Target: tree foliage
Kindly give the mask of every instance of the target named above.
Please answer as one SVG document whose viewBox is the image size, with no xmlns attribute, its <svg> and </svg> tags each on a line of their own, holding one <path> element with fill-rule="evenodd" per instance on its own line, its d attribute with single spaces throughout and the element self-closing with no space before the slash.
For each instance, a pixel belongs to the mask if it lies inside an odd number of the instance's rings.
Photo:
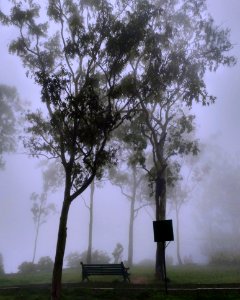
<svg viewBox="0 0 240 300">
<path fill-rule="evenodd" d="M 66 259 L 67 267 L 72 268 L 79 268 L 80 266 L 80 262 L 87 263 L 87 250 L 81 253 L 75 252 L 69 253 L 66 257 Z M 91 263 L 109 263 L 111 259 L 107 253 L 103 251 L 99 250 L 93 250 L 92 253 Z"/>
<path fill-rule="evenodd" d="M 81 260 L 81 254 L 78 252 L 72 252 L 67 255 L 66 256 L 65 258 L 67 267 L 72 268 L 79 268 Z"/>
<path fill-rule="evenodd" d="M 114 259 L 114 263 L 116 263 L 116 264 L 121 262 L 122 260 L 122 256 L 124 248 L 123 247 L 121 243 L 117 243 L 115 248 L 114 249 L 112 253 L 112 255 Z"/>
<path fill-rule="evenodd" d="M 147 152 L 146 154 L 147 143 L 147 139 L 143 136 L 138 122 L 139 120 L 138 116 L 134 116 L 131 120 L 126 122 L 114 132 L 113 140 L 119 144 L 119 154 L 118 163 L 109 169 L 109 178 L 111 182 L 115 185 L 119 186 L 123 195 L 131 202 L 133 197 L 137 197 L 141 203 L 145 198 L 149 196 L 146 186 L 147 186 L 147 180 L 146 171 L 144 171 L 146 160 Z"/>
<path fill-rule="evenodd" d="M 111 259 L 109 255 L 104 251 L 98 250 L 93 250 L 92 252 L 92 256 L 91 260 L 93 264 L 104 263 L 110 263 Z M 86 263 L 87 261 L 87 251 L 83 251 L 85 252 L 82 252 L 80 258 L 83 263 Z"/>
<path fill-rule="evenodd" d="M 64 168 L 65 176 L 65 187 L 63 205 L 59 227 L 59 233 L 53 275 L 52 299 L 60 299 L 62 266 L 66 240 L 66 225 L 71 202 L 87 188 L 95 176 L 101 177 L 104 167 L 113 162 L 115 151 L 114 147 L 108 144 L 111 132 L 119 126 L 125 119 L 130 117 L 131 111 L 135 109 L 134 96 L 130 96 L 126 84 L 129 71 L 129 61 L 132 53 L 136 53 L 144 34 L 151 8 L 140 3 L 136 6 L 137 12 L 126 12 L 124 2 L 119 1 L 119 6 L 112 7 L 111 3 L 106 0 L 81 2 L 70 0 L 49 0 L 45 11 L 38 1 L 14 1 L 9 14 L 0 13 L 0 19 L 4 25 L 14 25 L 19 31 L 19 35 L 10 45 L 9 50 L 20 57 L 30 76 L 41 86 L 42 94 L 42 101 L 46 109 L 27 114 L 29 136 L 24 143 L 34 156 L 44 155 L 49 158 L 58 158 Z"/>
<path fill-rule="evenodd" d="M 7 86 L 3 84 L 0 84 L 0 168 L 4 167 L 3 153 L 13 152 L 16 148 L 16 137 L 17 125 L 18 121 L 17 119 L 17 115 L 20 109 L 20 104 L 16 89 L 12 87 Z"/>
<path fill-rule="evenodd" d="M 39 225 L 46 223 L 46 219 L 51 210 L 53 212 L 55 211 L 55 207 L 54 204 L 50 204 L 46 205 L 47 197 L 46 199 L 47 195 L 46 193 L 43 193 L 40 195 L 34 192 L 31 195 L 31 200 L 33 201 L 33 205 L 31 209 L 33 215 L 33 219 L 36 227 L 37 226 L 39 222 Z"/>
<path fill-rule="evenodd" d="M 53 267 L 53 260 L 48 256 L 44 256 L 40 258 L 37 264 L 37 271 L 50 272 L 52 271 Z"/>
<path fill-rule="evenodd" d="M 47 13 L 48 22 L 40 23 L 41 6 L 33 1 L 20 2 L 16 1 L 9 16 L 2 14 L 2 21 L 8 25 L 14 25 L 18 28 L 20 33 L 19 37 L 10 44 L 10 52 L 15 53 L 21 57 L 30 74 L 42 88 L 42 101 L 46 104 L 47 112 L 38 111 L 27 115 L 29 126 L 27 130 L 31 135 L 30 139 L 25 140 L 25 144 L 34 156 L 43 155 L 60 158 L 65 169 L 70 168 L 72 173 L 71 183 L 74 199 L 89 183 L 89 177 L 94 173 L 100 176 L 103 166 L 113 158 L 114 151 L 111 147 L 105 148 L 110 132 L 121 123 L 123 119 L 122 112 L 126 112 L 130 105 L 129 98 L 126 98 L 125 75 L 131 50 L 137 49 L 146 21 L 147 12 L 140 6 L 138 14 L 132 12 L 131 17 L 121 16 L 117 20 L 113 15 L 111 5 L 106 1 L 101 1 L 101 5 L 86 1 L 79 5 L 71 1 L 49 1 Z M 55 33 L 47 31 L 52 23 L 52 28 L 57 28 Z M 86 9 L 88 18 L 84 13 Z"/>
<path fill-rule="evenodd" d="M 146 33 L 142 47 L 138 48 L 138 54 L 131 60 L 132 74 L 128 77 L 132 88 L 131 92 L 138 100 L 142 115 L 141 125 L 143 134 L 147 137 L 151 145 L 153 158 L 152 167 L 150 174 L 155 185 L 156 220 L 166 219 L 166 196 L 167 174 L 170 162 L 174 157 L 191 153 L 196 154 L 198 150 L 197 141 L 192 139 L 192 133 L 194 129 L 194 117 L 190 110 L 194 102 L 206 105 L 213 104 L 216 98 L 208 93 L 204 76 L 207 71 L 215 71 L 221 65 L 231 65 L 235 63 L 235 59 L 228 53 L 232 47 L 229 38 L 229 30 L 216 26 L 213 20 L 206 12 L 206 0 L 191 0 L 187 1 L 173 0 L 145 1 L 140 2 L 146 7 L 150 7 L 153 12 L 149 17 Z M 163 262 L 158 262 L 162 252 L 158 243 L 157 250 L 156 272 L 163 269 Z M 126 1 L 133 12 L 138 1 Z M 163 277 L 163 272 L 159 275 Z"/>
<path fill-rule="evenodd" d="M 141 106 L 143 115 L 142 130 L 151 143 L 153 151 L 153 162 L 157 172 L 165 168 L 170 158 L 175 156 L 190 153 L 197 153 L 197 145 L 193 138 L 192 133 L 194 129 L 194 117 L 190 112 L 193 102 L 199 102 L 206 105 L 214 102 L 215 97 L 208 93 L 204 78 L 206 71 L 215 71 L 219 65 L 232 65 L 235 61 L 233 57 L 228 54 L 232 47 L 229 38 L 229 31 L 215 25 L 212 18 L 207 15 L 205 1 L 172 1 L 144 1 L 149 5 L 158 8 L 158 14 L 152 14 L 148 24 L 148 29 L 143 46 L 139 50 L 139 55 L 132 63 L 132 84 Z"/>
<path fill-rule="evenodd" d="M 35 259 L 39 234 L 40 227 L 45 223 L 47 222 L 47 219 L 50 214 L 56 212 L 56 208 L 54 204 L 52 203 L 47 203 L 48 198 L 47 200 L 48 194 L 46 190 L 39 194 L 35 193 L 37 192 L 33 192 L 30 197 L 33 203 L 31 209 L 32 214 L 35 227 L 35 239 L 34 244 L 33 257 L 32 262 L 34 263 Z"/>
<path fill-rule="evenodd" d="M 36 265 L 32 262 L 24 261 L 26 262 L 22 262 L 18 267 L 18 272 L 22 274 L 28 274 L 35 273 L 36 271 Z"/>
<path fill-rule="evenodd" d="M 51 272 L 53 268 L 53 263 L 52 259 L 48 256 L 44 256 L 39 259 L 38 263 L 31 262 L 27 261 L 22 262 L 18 267 L 18 272 L 22 274 L 30 274 L 38 272 Z"/>
</svg>

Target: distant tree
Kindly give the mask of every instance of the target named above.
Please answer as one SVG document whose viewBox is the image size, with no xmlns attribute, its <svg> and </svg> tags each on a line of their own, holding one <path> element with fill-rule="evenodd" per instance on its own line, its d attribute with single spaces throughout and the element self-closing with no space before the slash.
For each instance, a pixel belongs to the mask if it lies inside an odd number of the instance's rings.
<svg viewBox="0 0 240 300">
<path fill-rule="evenodd" d="M 197 153 L 197 143 L 192 138 L 191 133 L 194 127 L 194 118 L 190 110 L 194 102 L 206 105 L 213 103 L 215 98 L 207 92 L 204 76 L 207 70 L 214 71 L 221 65 L 231 65 L 235 63 L 235 59 L 227 54 L 232 47 L 229 38 L 229 31 L 214 24 L 213 20 L 207 13 L 205 0 L 193 0 L 187 1 L 172 0 L 168 1 L 144 1 L 145 5 L 157 8 L 148 20 L 148 32 L 142 45 L 138 50 L 138 56 L 132 59 L 132 74 L 129 78 L 129 83 L 132 87 L 132 93 L 138 98 L 143 120 L 141 125 L 143 134 L 148 138 L 152 148 L 153 158 L 151 173 L 152 179 L 155 183 L 155 193 L 156 220 L 164 220 L 166 216 L 166 179 L 168 166 L 170 158 L 191 153 Z M 157 242 L 156 261 L 156 273 L 160 278 L 164 279 L 163 249 L 164 245 Z M 135 1 L 128 0 L 128 4 L 134 10 Z"/>
<path fill-rule="evenodd" d="M 89 265 L 92 261 L 93 239 L 93 235 L 94 215 L 94 197 L 96 189 L 102 187 L 103 184 L 106 179 L 103 177 L 105 177 L 104 174 L 100 180 L 97 180 L 96 178 L 91 182 L 90 186 L 90 190 L 89 205 L 86 200 L 86 199 L 82 197 L 84 200 L 85 205 L 89 212 L 89 218 L 88 235 L 88 239 L 87 258 L 87 262 Z"/>
<path fill-rule="evenodd" d="M 93 232 L 93 218 L 94 202 L 94 198 L 95 184 L 94 179 L 91 183 L 90 188 L 90 202 L 89 206 L 87 206 L 89 210 L 89 226 L 88 241 L 87 258 L 87 262 L 89 265 L 92 261 L 92 250 Z"/>
<path fill-rule="evenodd" d="M 181 265 L 183 264 L 181 256 L 180 245 L 180 212 L 182 207 L 187 200 L 188 194 L 187 190 L 186 189 L 181 183 L 182 182 L 177 182 L 172 189 L 169 196 L 170 200 L 170 206 L 172 206 L 174 211 L 175 211 L 176 217 L 176 249 L 178 264 Z"/>
<path fill-rule="evenodd" d="M 18 120 L 17 119 L 17 114 L 21 108 L 19 99 L 15 88 L 6 85 L 0 84 L 0 168 L 3 168 L 4 166 L 3 154 L 6 153 L 13 152 L 16 148 L 16 133 Z"/>
<path fill-rule="evenodd" d="M 60 299 L 63 260 L 67 234 L 66 227 L 70 205 L 91 183 L 95 176 L 100 178 L 103 170 L 107 164 L 111 164 L 116 150 L 108 144 L 111 132 L 121 124 L 135 107 L 133 102 L 134 98 L 129 95 L 128 75 L 130 57 L 137 54 L 138 48 L 145 33 L 145 27 L 150 8 L 145 6 L 140 2 L 137 6 L 138 13 L 128 11 L 125 1 L 118 1 L 113 10 L 112 4 L 106 0 L 94 1 L 85 1 L 49 0 L 47 4 L 47 11 L 43 5 L 41 11 L 39 1 L 14 1 L 9 15 L 0 12 L 0 18 L 3 24 L 16 26 L 19 31 L 19 36 L 10 45 L 10 52 L 17 54 L 21 59 L 28 72 L 42 88 L 42 101 L 46 109 L 27 114 L 27 119 L 29 123 L 28 131 L 30 138 L 25 140 L 25 146 L 36 156 L 44 155 L 49 158 L 58 158 L 62 165 L 65 173 L 63 206 L 61 214 L 52 281 L 52 300 Z M 51 27 L 51 33 L 47 32 Z"/>
<path fill-rule="evenodd" d="M 88 252 L 87 250 L 81 253 L 81 254 L 77 252 L 73 252 L 69 254 L 66 256 L 67 266 L 70 268 L 79 268 L 79 266 L 80 262 L 87 263 L 87 258 Z M 92 253 L 92 259 L 91 263 L 109 263 L 111 259 L 109 255 L 106 252 L 98 250 L 93 250 Z"/>
<path fill-rule="evenodd" d="M 19 273 L 24 274 L 28 274 L 35 273 L 36 271 L 36 264 L 33 264 L 35 263 L 24 261 L 26 262 L 21 263 L 18 267 Z"/>
<path fill-rule="evenodd" d="M 123 247 L 121 243 L 117 243 L 115 248 L 112 254 L 114 258 L 114 263 L 120 263 L 122 260 L 122 256 L 124 248 Z"/>
<path fill-rule="evenodd" d="M 32 206 L 31 211 L 33 215 L 33 219 L 35 226 L 35 236 L 33 254 L 32 262 L 34 263 L 35 261 L 36 253 L 40 227 L 45 223 L 46 223 L 48 215 L 56 211 L 55 206 L 54 204 L 48 204 L 47 201 L 47 193 L 43 192 L 40 194 L 33 192 L 30 197 L 30 198 L 33 202 Z"/>
<path fill-rule="evenodd" d="M 239 251 L 235 251 L 223 249 L 218 249 L 210 254 L 209 252 L 207 256 L 208 258 L 208 262 L 210 265 L 219 266 L 235 267 L 240 265 L 240 258 Z"/>
<path fill-rule="evenodd" d="M 33 203 L 31 209 L 31 211 L 33 215 L 33 219 L 35 227 L 35 236 L 33 254 L 32 263 L 36 262 L 35 261 L 37 246 L 39 235 L 40 227 L 46 222 L 49 215 L 56 212 L 56 208 L 54 204 L 52 203 L 48 203 L 48 193 L 50 188 L 56 186 L 56 179 L 55 181 L 53 176 L 48 176 L 52 173 L 50 172 L 51 168 L 48 168 L 47 170 L 43 172 L 43 190 L 41 194 L 36 194 L 38 193 L 33 192 L 30 197 Z"/>
<path fill-rule="evenodd" d="M 66 263 L 67 267 L 72 268 L 79 268 L 80 266 L 81 258 L 81 254 L 77 252 L 72 252 L 68 254 L 65 259 L 66 261 Z"/>
<path fill-rule="evenodd" d="M 42 160 L 39 164 L 39 168 L 40 166 L 42 170 L 43 186 L 43 190 L 53 193 L 57 191 L 63 187 L 64 185 L 64 169 L 61 164 L 59 160 Z"/>
<path fill-rule="evenodd" d="M 128 236 L 128 265 L 132 267 L 133 261 L 134 233 L 134 222 L 141 208 L 142 208 L 151 202 L 143 200 L 149 199 L 150 196 L 147 190 L 148 183 L 147 180 L 146 172 L 143 168 L 145 163 L 145 155 L 144 151 L 147 146 L 146 138 L 141 133 L 137 120 L 132 121 L 126 122 L 119 128 L 115 132 L 114 138 L 119 143 L 120 151 L 119 159 L 117 164 L 109 169 L 109 174 L 108 176 L 111 183 L 119 187 L 122 194 L 130 201 Z"/>
<path fill-rule="evenodd" d="M 226 153 L 219 147 L 209 142 L 206 147 L 203 159 L 204 164 L 208 167 L 208 174 L 201 183 L 201 189 L 198 194 L 200 199 L 199 199 L 197 208 L 198 216 L 198 227 L 201 228 L 200 237 L 203 242 L 202 245 L 202 253 L 208 258 L 209 262 L 214 263 L 221 260 L 230 263 L 239 260 L 240 244 L 240 217 L 239 219 L 240 203 L 239 199 L 240 189 L 239 183 L 240 177 L 240 165 L 237 156 Z"/>
<path fill-rule="evenodd" d="M 176 218 L 175 230 L 176 236 L 176 251 L 178 263 L 180 265 L 184 263 L 181 257 L 180 242 L 181 231 L 180 222 L 180 214 L 183 208 L 188 201 L 192 198 L 194 198 L 193 195 L 200 187 L 201 180 L 207 176 L 208 170 L 206 166 L 201 163 L 201 154 L 195 155 L 194 156 L 190 155 L 178 160 L 179 167 L 176 171 L 175 178 L 173 182 L 168 187 L 168 199 L 169 207 L 175 212 Z"/>
<path fill-rule="evenodd" d="M 1 253 L 0 254 L 0 275 L 4 275 L 5 273 L 4 268 L 3 257 Z"/>
<path fill-rule="evenodd" d="M 144 198 L 143 193 L 141 193 L 144 189 L 143 187 L 146 182 L 146 173 L 145 175 L 140 165 L 130 164 L 124 169 L 118 169 L 114 176 L 112 171 L 110 176 L 113 176 L 111 180 L 112 183 L 120 188 L 122 195 L 128 199 L 130 204 L 129 214 L 128 237 L 128 266 L 132 266 L 133 262 L 134 240 L 134 222 L 141 208 L 150 204 L 149 200 L 144 202 Z M 144 181 L 145 178 L 145 183 Z"/>
<path fill-rule="evenodd" d="M 38 262 L 36 266 L 37 270 L 38 271 L 51 272 L 53 268 L 53 263 L 52 259 L 48 256 L 43 256 L 45 257 L 41 257 Z"/>
<path fill-rule="evenodd" d="M 104 251 L 98 250 L 93 250 L 92 253 L 92 262 L 93 264 L 102 263 L 106 263 L 106 264 L 110 262 L 111 260 L 110 256 Z M 87 261 L 87 251 L 84 251 L 80 256 L 80 261 L 82 261 L 84 263 L 88 262 Z"/>
<path fill-rule="evenodd" d="M 100 181 L 96 181 L 96 179 L 95 179 L 91 182 L 90 187 L 90 192 L 89 203 L 88 205 L 86 200 L 82 197 L 84 200 L 85 205 L 87 208 L 89 212 L 89 217 L 88 236 L 88 243 L 87 254 L 87 258 L 86 262 L 89 264 L 91 264 L 92 260 L 92 255 L 93 245 L 92 247 L 93 241 L 93 231 L 94 213 L 94 197 L 96 186 L 101 186 L 102 180 L 102 178 Z"/>
</svg>

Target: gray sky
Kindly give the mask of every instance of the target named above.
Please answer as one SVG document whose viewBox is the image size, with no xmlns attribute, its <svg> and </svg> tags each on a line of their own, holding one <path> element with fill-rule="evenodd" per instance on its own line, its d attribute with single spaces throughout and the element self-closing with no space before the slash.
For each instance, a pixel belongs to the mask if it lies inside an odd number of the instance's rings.
<svg viewBox="0 0 240 300">
<path fill-rule="evenodd" d="M 0 251 L 3 255 L 6 272 L 14 272 L 19 264 L 25 260 L 31 260 L 33 248 L 34 234 L 32 217 L 30 211 L 31 203 L 29 197 L 32 191 L 41 192 L 41 170 L 37 166 L 37 161 L 18 154 L 7 156 L 7 164 L 5 170 L 0 172 Z M 207 74 L 206 78 L 209 91 L 218 97 L 215 105 L 203 108 L 199 105 L 194 108 L 197 118 L 198 136 L 205 141 L 214 135 L 216 140 L 227 152 L 240 153 L 240 141 L 239 136 L 240 120 L 239 116 L 240 108 L 240 67 L 239 62 L 234 68 L 221 68 L 215 73 Z M 124 245 L 125 250 L 124 255 L 126 260 L 127 250 L 127 231 L 128 215 L 128 200 L 123 200 L 119 190 L 108 184 L 96 192 L 95 213 L 97 210 L 94 226 L 94 249 L 106 250 L 110 255 L 118 241 Z M 14 36 L 14 30 L 0 27 L 0 83 L 11 85 L 16 87 L 22 99 L 37 103 L 39 99 L 39 88 L 35 86 L 31 80 L 25 77 L 25 72 L 18 58 L 7 53 L 7 45 Z M 208 0 L 209 11 L 219 25 L 228 27 L 232 30 L 231 39 L 235 46 L 232 53 L 240 59 L 240 0 Z M 77 199 L 72 205 L 69 216 L 68 231 L 68 238 L 66 252 L 85 250 L 87 246 L 88 220 L 88 212 L 81 199 Z M 137 219 L 135 230 L 137 234 L 135 246 L 135 261 L 147 258 L 154 258 L 155 246 L 153 240 L 151 211 L 142 210 Z M 54 215 L 42 227 L 39 240 L 39 248 L 37 252 L 37 258 L 44 255 L 54 256 L 59 215 Z M 194 247 L 193 232 L 189 232 L 184 238 L 186 246 L 186 254 L 195 252 L 199 255 Z M 61 203 L 61 192 L 51 196 L 50 202 Z M 183 226 L 187 228 L 189 224 L 186 217 L 182 222 Z M 4 6 L 7 0 L 0 0 L 0 7 Z M 110 210 L 112 215 L 106 214 L 106 208 Z M 170 245 L 169 252 L 173 251 L 174 245 Z M 83 196 L 88 198 L 88 192 Z"/>
</svg>

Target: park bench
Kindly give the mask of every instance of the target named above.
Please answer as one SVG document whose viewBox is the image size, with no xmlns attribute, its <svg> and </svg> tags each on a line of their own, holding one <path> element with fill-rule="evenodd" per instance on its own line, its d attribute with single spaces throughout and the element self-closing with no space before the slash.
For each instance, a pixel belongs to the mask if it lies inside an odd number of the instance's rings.
<svg viewBox="0 0 240 300">
<path fill-rule="evenodd" d="M 129 279 L 130 274 L 128 272 L 129 268 L 126 268 L 122 262 L 119 264 L 83 264 L 81 261 L 82 271 L 82 281 L 86 280 L 85 279 L 89 280 L 89 278 L 88 277 L 92 275 L 114 275 L 123 276 L 124 281 L 126 281 L 130 282 L 130 277 Z"/>
</svg>

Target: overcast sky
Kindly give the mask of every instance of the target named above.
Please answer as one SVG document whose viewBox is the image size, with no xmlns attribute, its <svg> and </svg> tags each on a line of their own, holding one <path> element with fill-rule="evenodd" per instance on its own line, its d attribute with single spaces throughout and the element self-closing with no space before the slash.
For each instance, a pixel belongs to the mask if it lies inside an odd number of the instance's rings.
<svg viewBox="0 0 240 300">
<path fill-rule="evenodd" d="M 37 166 L 37 162 L 29 159 L 21 154 L 7 155 L 7 163 L 5 171 L 0 171 L 0 251 L 3 255 L 6 272 L 16 271 L 16 267 L 24 260 L 31 260 L 33 249 L 34 233 L 32 217 L 30 212 L 31 204 L 29 197 L 32 192 L 41 192 L 41 170 Z M 216 104 L 203 108 L 199 105 L 193 109 L 197 117 L 198 136 L 203 140 L 207 140 L 213 136 L 216 140 L 227 152 L 240 153 L 240 141 L 239 137 L 240 119 L 240 67 L 239 62 L 234 68 L 221 68 L 215 73 L 207 74 L 206 78 L 209 91 L 217 97 Z M 94 248 L 108 251 L 110 254 L 118 241 L 125 246 L 125 260 L 127 252 L 127 227 L 122 224 L 128 223 L 128 214 L 124 213 L 128 207 L 128 201 L 123 201 L 118 189 L 106 185 L 101 189 L 97 191 L 96 208 L 97 213 L 94 228 Z M 8 54 L 7 46 L 15 34 L 13 29 L 0 27 L 0 83 L 16 87 L 22 99 L 37 103 L 39 99 L 39 88 L 35 86 L 31 80 L 25 77 L 25 71 L 17 57 Z M 232 52 L 236 57 L 240 59 L 240 0 L 208 0 L 208 7 L 217 24 L 231 29 L 231 40 L 234 45 Z M 82 200 L 78 199 L 73 204 L 71 208 L 68 227 L 68 237 L 66 253 L 73 251 L 83 251 L 87 248 L 88 217 L 87 210 Z M 154 257 L 155 246 L 153 242 L 151 212 L 141 211 L 136 223 L 136 236 L 135 261 L 145 258 Z M 56 245 L 56 235 L 59 215 L 57 214 L 44 224 L 40 233 L 39 246 L 37 256 L 50 255 L 53 259 Z M 61 192 L 48 199 L 55 203 L 61 203 Z M 186 243 L 189 248 L 192 243 L 191 236 L 186 239 Z M 8 0 L 0 0 L 0 7 L 4 6 Z M 111 215 L 106 215 L 106 208 L 111 211 Z"/>
<path fill-rule="evenodd" d="M 240 120 L 239 116 L 240 108 L 240 65 L 238 61 L 237 66 L 230 68 L 226 68 L 220 67 L 216 73 L 206 74 L 208 90 L 217 97 L 216 103 L 210 107 L 206 107 L 197 110 L 198 127 L 202 138 L 207 138 L 211 135 L 217 134 L 219 143 L 228 151 L 240 152 L 240 141 L 239 136 Z M 231 29 L 231 41 L 234 46 L 232 53 L 240 60 L 240 21 L 239 17 L 240 9 L 240 0 L 207 0 L 209 11 L 214 18 L 217 24 Z"/>
</svg>

